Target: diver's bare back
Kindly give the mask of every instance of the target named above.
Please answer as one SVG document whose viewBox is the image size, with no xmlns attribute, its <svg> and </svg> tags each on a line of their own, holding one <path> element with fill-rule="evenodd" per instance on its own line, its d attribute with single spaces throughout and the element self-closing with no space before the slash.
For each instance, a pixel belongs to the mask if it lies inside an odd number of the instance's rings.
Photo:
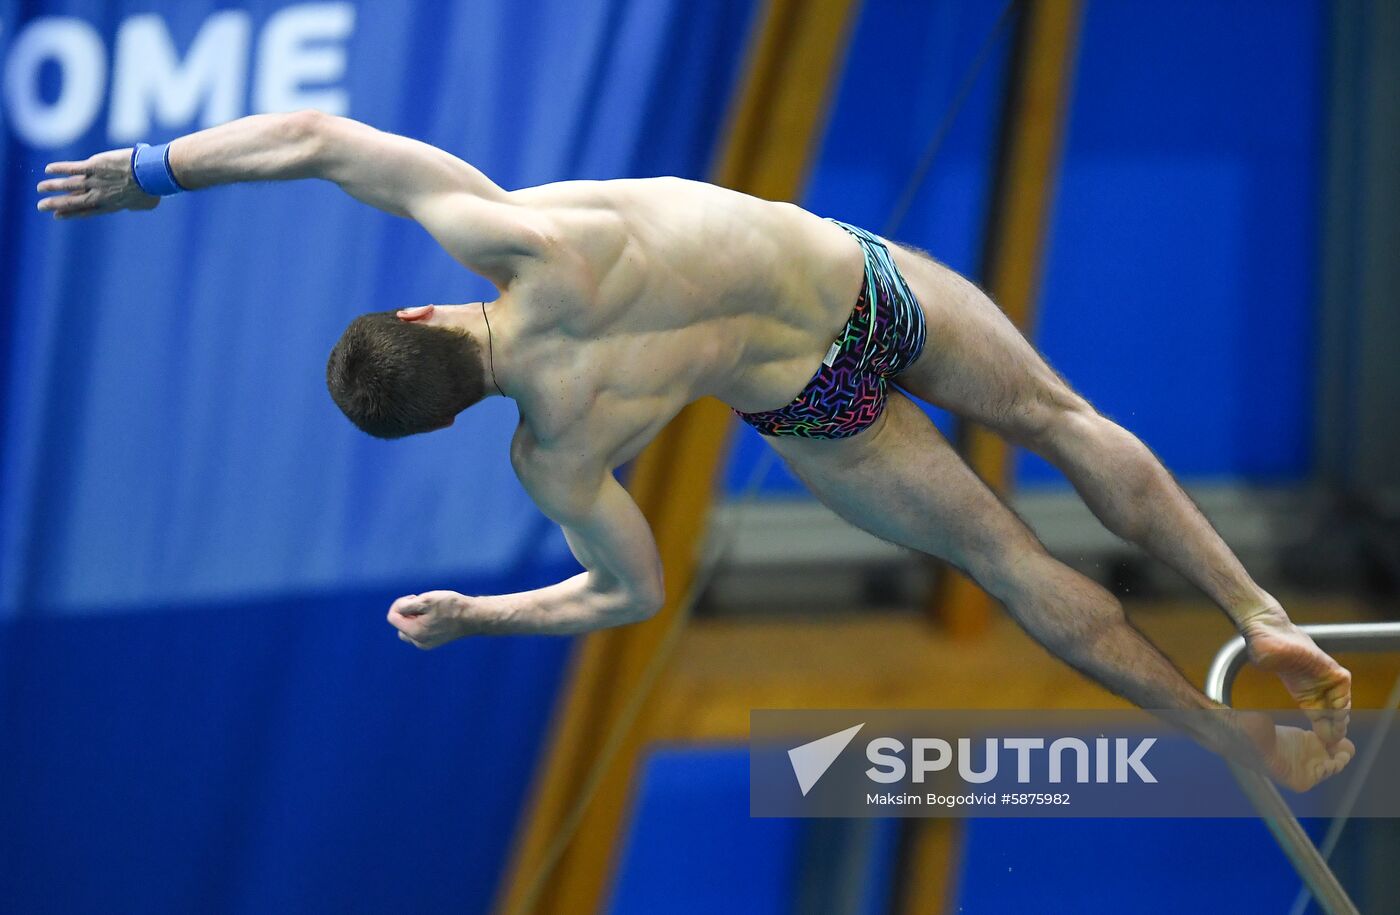
<svg viewBox="0 0 1400 915">
<path fill-rule="evenodd" d="M 791 400 L 818 368 L 823 354 L 848 317 L 862 282 L 862 255 L 845 231 L 801 209 L 682 178 L 550 183 L 512 193 L 516 202 L 541 215 L 553 234 L 552 255 L 529 266 L 505 290 L 501 300 L 517 313 L 515 355 L 529 380 L 518 400 L 526 418 L 548 429 L 561 421 L 591 429 L 593 437 L 609 428 L 623 432 L 619 460 L 624 460 L 684 405 L 709 394 L 744 412 L 777 408 Z"/>
</svg>

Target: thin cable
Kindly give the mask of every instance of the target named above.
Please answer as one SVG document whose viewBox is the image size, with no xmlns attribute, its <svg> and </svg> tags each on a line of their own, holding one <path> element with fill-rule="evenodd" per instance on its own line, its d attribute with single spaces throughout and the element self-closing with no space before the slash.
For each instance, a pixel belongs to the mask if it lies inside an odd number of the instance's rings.
<svg viewBox="0 0 1400 915">
<path fill-rule="evenodd" d="M 1007 0 L 996 21 L 966 73 L 949 108 L 922 153 L 919 161 L 899 197 L 881 234 L 892 239 L 904 222 L 955 121 L 998 40 L 1011 21 L 1013 12 L 1019 0 Z"/>
<path fill-rule="evenodd" d="M 1340 802 L 1337 815 L 1332 819 L 1319 851 L 1324 860 L 1329 860 L 1338 843 L 1371 769 L 1379 757 L 1381 748 L 1400 708 L 1400 676 L 1398 676 L 1386 701 L 1385 711 L 1363 754 L 1358 758 L 1355 772 Z M 1311 894 L 1306 884 L 1301 887 L 1289 915 L 1303 915 L 1311 898 Z"/>
<path fill-rule="evenodd" d="M 578 798 L 551 841 L 517 911 L 523 913 L 533 912 L 547 880 L 576 834 L 588 807 L 621 748 L 623 741 L 634 725 L 676 646 L 686 622 L 735 542 L 744 512 L 755 501 L 761 486 L 776 460 L 776 452 L 769 448 L 753 467 L 733 511 L 732 518 L 714 538 L 715 545 L 702 561 L 673 618 L 647 665 L 637 687 L 617 718 L 580 790 Z"/>
<path fill-rule="evenodd" d="M 488 333 L 488 356 L 490 371 L 493 383 L 497 390 L 502 396 L 506 396 L 496 379 L 494 367 L 493 335 L 485 307 L 485 301 L 481 301 L 481 308 L 482 314 Z"/>
</svg>

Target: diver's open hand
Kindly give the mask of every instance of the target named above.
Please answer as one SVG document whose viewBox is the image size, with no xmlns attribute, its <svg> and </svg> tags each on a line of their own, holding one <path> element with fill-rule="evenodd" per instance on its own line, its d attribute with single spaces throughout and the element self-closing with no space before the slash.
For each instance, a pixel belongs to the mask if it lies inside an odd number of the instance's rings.
<svg viewBox="0 0 1400 915">
<path fill-rule="evenodd" d="M 39 183 L 37 189 L 39 193 L 56 195 L 39 200 L 38 207 L 41 212 L 51 212 L 56 219 L 80 218 L 126 210 L 151 210 L 159 204 L 161 198 L 144 193 L 135 182 L 131 167 L 132 150 L 128 148 L 101 153 L 82 161 L 54 162 L 46 166 L 45 173 L 54 176 Z"/>
<path fill-rule="evenodd" d="M 399 638 L 423 649 L 431 649 L 479 630 L 472 625 L 472 598 L 453 591 L 439 590 L 401 597 L 392 604 L 387 619 L 399 632 Z"/>
</svg>

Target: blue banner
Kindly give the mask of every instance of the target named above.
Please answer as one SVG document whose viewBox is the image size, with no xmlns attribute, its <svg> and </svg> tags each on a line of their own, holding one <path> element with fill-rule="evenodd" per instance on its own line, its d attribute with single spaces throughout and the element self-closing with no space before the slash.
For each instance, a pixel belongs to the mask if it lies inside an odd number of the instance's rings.
<svg viewBox="0 0 1400 915">
<path fill-rule="evenodd" d="M 252 3 L 233 11 L 214 3 L 146 4 L 52 3 L 43 15 L 21 20 L 15 3 L 0 3 L 4 197 L 4 448 L 0 476 L 0 613 L 96 611 L 334 591 L 393 582 L 466 582 L 516 570 L 569 568 L 563 541 L 533 508 L 509 470 L 506 447 L 515 422 L 512 405 L 493 402 L 469 413 L 451 431 L 397 442 L 377 442 L 357 432 L 334 408 L 324 387 L 324 360 L 343 327 L 357 313 L 428 302 L 463 302 L 491 295 L 490 285 L 466 273 L 415 226 L 367 209 L 328 185 L 311 183 L 222 189 L 166 202 L 155 212 L 56 224 L 32 209 L 45 162 L 173 136 L 248 113 L 316 106 L 445 147 L 511 188 L 553 180 L 672 173 L 703 177 L 748 22 L 745 3 L 559 2 L 521 5 L 502 2 L 459 4 Z"/>
<path fill-rule="evenodd" d="M 399 642 L 382 616 L 394 596 L 437 587 L 496 592 L 543 585 L 577 570 L 558 533 L 530 504 L 507 464 L 514 407 L 490 402 L 440 433 L 385 443 L 358 433 L 331 403 L 323 380 L 328 350 L 355 314 L 420 303 L 469 301 L 491 295 L 414 225 L 365 208 L 329 185 L 309 182 L 219 189 L 165 201 L 155 212 L 56 223 L 33 209 L 44 163 L 176 136 L 250 113 L 316 107 L 443 146 L 511 188 L 566 178 L 706 174 L 743 54 L 753 0 L 690 4 L 674 0 L 477 0 L 465 3 L 0 2 L 0 622 L 0 907 L 8 911 L 203 912 L 483 911 L 489 903 L 557 683 L 565 642 L 542 639 L 475 640 L 425 655 Z"/>
</svg>

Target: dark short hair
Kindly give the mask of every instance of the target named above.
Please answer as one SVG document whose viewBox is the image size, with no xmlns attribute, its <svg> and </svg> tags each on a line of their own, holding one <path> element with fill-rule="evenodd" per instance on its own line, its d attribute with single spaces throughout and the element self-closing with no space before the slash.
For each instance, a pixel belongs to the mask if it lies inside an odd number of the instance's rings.
<svg viewBox="0 0 1400 915">
<path fill-rule="evenodd" d="M 447 425 L 459 412 L 480 400 L 484 391 L 484 372 L 479 346 L 469 334 L 399 319 L 393 311 L 364 314 L 351 322 L 331 352 L 327 366 L 327 384 L 333 400 L 357 427 L 375 437 L 390 439 L 433 430 Z"/>
</svg>

